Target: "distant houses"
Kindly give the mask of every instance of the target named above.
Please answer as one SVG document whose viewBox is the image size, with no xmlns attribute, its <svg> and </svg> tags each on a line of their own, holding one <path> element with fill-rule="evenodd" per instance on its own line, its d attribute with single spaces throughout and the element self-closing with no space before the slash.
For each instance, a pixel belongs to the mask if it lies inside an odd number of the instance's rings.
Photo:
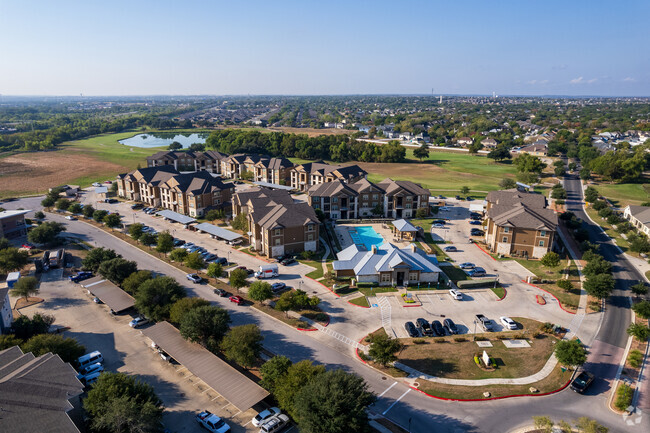
<svg viewBox="0 0 650 433">
<path fill-rule="evenodd" d="M 628 205 L 624 210 L 623 214 L 624 218 L 628 220 L 635 227 L 640 231 L 646 235 L 650 236 L 650 207 L 646 206 L 640 206 Z"/>
</svg>

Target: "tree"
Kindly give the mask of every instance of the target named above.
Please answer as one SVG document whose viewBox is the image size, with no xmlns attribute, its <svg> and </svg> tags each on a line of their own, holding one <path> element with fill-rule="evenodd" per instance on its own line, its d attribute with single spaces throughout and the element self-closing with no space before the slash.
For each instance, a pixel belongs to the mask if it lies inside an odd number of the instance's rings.
<svg viewBox="0 0 650 433">
<path fill-rule="evenodd" d="M 109 188 L 109 191 L 113 194 L 117 194 L 118 190 L 118 186 L 117 182 L 112 182 Z"/>
<path fill-rule="evenodd" d="M 104 210 L 95 210 L 92 215 L 92 217 L 96 222 L 101 223 L 103 222 L 105 217 L 108 215 L 108 211 Z"/>
<path fill-rule="evenodd" d="M 564 167 L 555 167 L 554 169 L 554 173 L 556 177 L 562 177 L 565 175 L 566 171 Z"/>
<path fill-rule="evenodd" d="M 325 367 L 322 365 L 315 365 L 309 360 L 303 360 L 291 365 L 287 370 L 287 373 L 275 385 L 275 396 L 280 407 L 286 411 L 294 418 L 296 413 L 294 410 L 295 396 L 311 379 L 325 372 Z"/>
<path fill-rule="evenodd" d="M 242 287 L 246 286 L 248 274 L 246 270 L 242 269 L 236 269 L 231 271 L 229 277 L 229 283 L 231 287 L 238 290 Z"/>
<path fill-rule="evenodd" d="M 66 227 L 62 224 L 57 222 L 46 222 L 36 227 L 32 228 L 28 235 L 28 241 L 37 244 L 54 244 L 58 240 L 57 238 L 60 233 L 66 231 Z"/>
<path fill-rule="evenodd" d="M 597 201 L 599 197 L 599 193 L 593 186 L 589 186 L 585 189 L 584 194 L 585 200 L 590 203 L 593 203 Z"/>
<path fill-rule="evenodd" d="M 29 276 L 21 277 L 14 285 L 10 292 L 14 296 L 19 297 L 23 297 L 27 301 L 30 296 L 35 295 L 39 293 L 38 285 L 38 281 L 35 277 Z"/>
<path fill-rule="evenodd" d="M 16 335 L 10 334 L 0 334 L 0 351 L 16 346 L 20 345 L 23 341 L 15 336 Z"/>
<path fill-rule="evenodd" d="M 148 270 L 142 270 L 131 273 L 128 277 L 123 280 L 121 286 L 123 290 L 132 295 L 136 294 L 140 285 L 146 281 L 153 278 L 152 272 Z"/>
<path fill-rule="evenodd" d="M 541 173 L 546 166 L 539 157 L 531 155 L 527 153 L 522 153 L 513 160 L 513 164 L 517 167 L 518 171 L 524 173 Z"/>
<path fill-rule="evenodd" d="M 252 180 L 254 176 L 253 172 L 246 170 L 241 173 L 241 179 L 246 180 Z"/>
<path fill-rule="evenodd" d="M 197 270 L 201 269 L 205 267 L 205 262 L 202 256 L 197 252 L 192 252 L 187 255 L 184 261 L 184 265 L 192 269 Z"/>
<path fill-rule="evenodd" d="M 0 237 L 0 250 L 4 250 L 9 248 L 11 247 L 11 243 L 10 242 L 7 238 L 3 237 Z"/>
<path fill-rule="evenodd" d="M 200 151 L 204 151 L 206 146 L 205 145 L 204 143 L 192 143 L 189 148 L 189 150 L 195 152 Z"/>
<path fill-rule="evenodd" d="M 171 306 L 169 314 L 170 321 L 178 325 L 187 312 L 195 308 L 205 306 L 209 306 L 210 302 L 202 298 L 196 297 L 185 297 L 178 300 Z"/>
<path fill-rule="evenodd" d="M 367 383 L 356 374 L 348 373 L 341 369 L 336 369 L 315 376 L 295 395 L 294 412 L 302 433 L 338 433 L 370 431 L 367 408 L 376 401 L 376 396 L 368 390 Z"/>
<path fill-rule="evenodd" d="M 487 157 L 494 160 L 496 162 L 498 162 L 507 159 L 511 159 L 512 157 L 509 150 L 506 147 L 502 146 L 498 146 L 498 147 L 491 151 L 487 154 Z"/>
<path fill-rule="evenodd" d="M 588 277 L 601 274 L 611 274 L 612 270 L 612 266 L 610 262 L 606 261 L 603 257 L 599 255 L 595 255 L 595 257 L 586 264 L 583 269 L 583 273 Z"/>
<path fill-rule="evenodd" d="M 643 342 L 650 338 L 650 328 L 645 325 L 633 323 L 627 328 L 627 333 L 638 341 Z"/>
<path fill-rule="evenodd" d="M 157 240 L 157 236 L 154 234 L 150 232 L 145 232 L 140 236 L 139 240 L 142 244 L 146 246 L 150 246 L 156 244 Z"/>
<path fill-rule="evenodd" d="M 98 269 L 101 263 L 122 256 L 117 254 L 114 250 L 106 249 L 102 247 L 98 247 L 90 250 L 86 256 L 82 261 L 82 268 L 88 271 L 97 272 Z"/>
<path fill-rule="evenodd" d="M 30 320 L 29 317 L 22 315 L 15 319 L 12 325 L 12 328 L 16 337 L 23 340 L 28 339 L 35 335 L 47 333 L 50 327 L 54 322 L 55 320 L 54 316 L 39 313 L 35 313 Z"/>
<path fill-rule="evenodd" d="M 555 355 L 559 362 L 563 364 L 576 367 L 586 363 L 586 350 L 582 344 L 576 340 L 560 340 L 555 347 Z"/>
<path fill-rule="evenodd" d="M 644 282 L 640 281 L 636 284 L 631 286 L 630 288 L 633 293 L 637 296 L 643 296 L 647 294 L 648 292 L 648 287 Z"/>
<path fill-rule="evenodd" d="M 609 296 L 615 285 L 615 281 L 610 274 L 599 274 L 597 275 L 588 276 L 584 283 L 583 282 L 583 287 L 587 292 L 589 294 L 600 299 L 603 299 Z"/>
<path fill-rule="evenodd" d="M 131 224 L 128 229 L 129 234 L 133 239 L 137 240 L 142 236 L 143 232 L 144 225 L 141 223 L 134 223 L 136 224 Z"/>
<path fill-rule="evenodd" d="M 319 297 L 314 296 L 310 298 L 305 291 L 299 289 L 284 292 L 276 302 L 275 309 L 279 311 L 287 312 L 290 310 L 300 310 L 306 308 L 314 307 L 318 305 L 320 301 Z"/>
<path fill-rule="evenodd" d="M 508 178 L 504 178 L 499 182 L 499 186 L 503 189 L 510 189 L 515 188 L 516 184 L 516 182 L 514 179 Z"/>
<path fill-rule="evenodd" d="M 427 144 L 423 144 L 418 148 L 417 148 L 413 151 L 413 155 L 420 160 L 420 162 L 424 159 L 429 157 L 429 149 Z"/>
<path fill-rule="evenodd" d="M 49 208 L 55 205 L 56 199 L 52 197 L 48 196 L 41 201 L 41 206 L 43 206 L 45 208 Z"/>
<path fill-rule="evenodd" d="M 552 433 L 553 431 L 554 422 L 547 416 L 533 416 L 533 419 L 535 430 L 544 433 Z"/>
<path fill-rule="evenodd" d="M 397 359 L 395 353 L 402 349 L 402 344 L 396 339 L 391 339 L 385 334 L 379 334 L 372 337 L 369 351 L 369 355 L 373 358 L 373 360 L 383 366 L 385 366 L 391 363 Z"/>
<path fill-rule="evenodd" d="M 163 431 L 162 419 L 163 409 L 161 400 L 155 393 L 152 386 L 124 373 L 103 372 L 92 387 L 83 401 L 83 406 L 90 416 L 92 429 L 96 431 L 115 433 L 129 432 L 152 433 L 159 433 Z"/>
<path fill-rule="evenodd" d="M 483 148 L 483 146 L 480 140 L 476 139 L 473 142 L 467 146 L 468 149 L 471 154 L 475 154 L 476 153 Z"/>
<path fill-rule="evenodd" d="M 183 148 L 182 144 L 177 141 L 173 141 L 168 147 L 168 150 L 173 151 L 179 150 Z"/>
<path fill-rule="evenodd" d="M 261 354 L 263 337 L 258 326 L 254 324 L 246 324 L 234 327 L 227 332 L 223 339 L 221 347 L 228 359 L 235 362 L 245 368 L 252 368 Z"/>
<path fill-rule="evenodd" d="M 103 221 L 106 225 L 108 227 L 112 229 L 121 226 L 121 216 L 115 213 L 114 213 L 106 215 L 103 219 Z"/>
<path fill-rule="evenodd" d="M 63 362 L 71 363 L 75 362 L 78 358 L 86 353 L 86 348 L 80 344 L 73 338 L 66 338 L 60 335 L 54 334 L 40 334 L 32 337 L 25 342 L 22 346 L 23 352 L 31 352 L 37 357 L 45 354 L 49 352 L 60 356 Z"/>
<path fill-rule="evenodd" d="M 650 243 L 648 240 L 648 238 L 643 235 L 628 235 L 628 239 L 630 246 L 631 251 L 644 254 L 650 252 Z"/>
<path fill-rule="evenodd" d="M 59 210 L 67 211 L 70 206 L 71 202 L 68 200 L 64 198 L 59 198 L 55 203 L 55 207 Z"/>
<path fill-rule="evenodd" d="M 161 276 L 148 280 L 141 284 L 135 296 L 135 306 L 139 312 L 156 321 L 160 321 L 168 318 L 171 305 L 180 299 L 186 296 L 185 290 L 177 281 L 170 277 L 166 276 Z"/>
<path fill-rule="evenodd" d="M 74 214 L 79 214 L 82 212 L 83 208 L 81 204 L 77 202 L 73 202 L 68 208 L 68 211 Z"/>
<path fill-rule="evenodd" d="M 586 417 L 579 417 L 575 424 L 577 428 L 583 433 L 606 433 L 610 430 L 608 428 L 601 425 L 594 420 Z"/>
<path fill-rule="evenodd" d="M 156 251 L 166 254 L 172 251 L 173 247 L 174 239 L 172 235 L 168 231 L 164 231 L 158 235 Z"/>
<path fill-rule="evenodd" d="M 415 217 L 421 219 L 423 219 L 427 217 L 428 216 L 428 212 L 427 208 L 419 207 L 416 211 Z"/>
<path fill-rule="evenodd" d="M 182 248 L 175 248 L 170 254 L 170 259 L 175 262 L 183 262 L 187 256 L 188 254 L 186 249 Z"/>
<path fill-rule="evenodd" d="M 264 363 L 260 369 L 261 377 L 260 385 L 274 395 L 277 387 L 287 374 L 289 368 L 292 364 L 291 360 L 284 356 L 280 356 L 276 355 Z"/>
<path fill-rule="evenodd" d="M 208 220 L 213 221 L 217 219 L 224 219 L 225 217 L 225 213 L 223 209 L 215 210 L 217 209 L 213 209 L 206 212 L 205 217 Z"/>
<path fill-rule="evenodd" d="M 91 205 L 87 205 L 83 208 L 82 212 L 85 218 L 92 218 L 94 214 L 95 210 L 93 206 Z"/>
<path fill-rule="evenodd" d="M 249 289 L 248 294 L 250 298 L 256 301 L 261 302 L 265 300 L 273 297 L 273 292 L 271 286 L 268 282 L 258 280 L 252 283 Z"/>
<path fill-rule="evenodd" d="M 557 281 L 556 285 L 560 288 L 565 291 L 571 291 L 574 287 L 570 280 L 565 279 L 561 279 Z"/>
<path fill-rule="evenodd" d="M 649 319 L 650 317 L 650 301 L 643 301 L 633 305 L 633 309 L 636 314 L 637 315 L 644 319 Z"/>
<path fill-rule="evenodd" d="M 222 277 L 223 273 L 223 266 L 219 263 L 214 262 L 209 264 L 208 263 L 206 274 L 210 277 L 214 278 L 218 278 Z"/>
<path fill-rule="evenodd" d="M 184 314 L 180 321 L 180 333 L 187 340 L 201 344 L 209 350 L 216 353 L 219 347 L 219 344 L 228 331 L 231 320 L 228 312 L 224 309 L 210 305 L 208 306 L 201 306 L 191 309 Z"/>
<path fill-rule="evenodd" d="M 98 269 L 99 274 L 105 278 L 118 285 L 119 285 L 130 275 L 137 271 L 137 263 L 134 261 L 129 261 L 119 257 L 101 263 Z"/>
<path fill-rule="evenodd" d="M 248 220 L 245 212 L 240 212 L 232 221 L 231 225 L 234 230 L 244 231 L 248 231 Z"/>
<path fill-rule="evenodd" d="M 462 188 L 461 186 L 460 193 L 463 195 L 468 195 L 470 191 L 470 188 L 467 186 L 463 186 Z"/>
<path fill-rule="evenodd" d="M 540 260 L 543 265 L 550 268 L 554 268 L 560 265 L 560 257 L 557 253 L 550 251 L 543 256 L 541 260 Z"/>
<path fill-rule="evenodd" d="M 45 219 L 45 214 L 41 211 L 37 211 L 36 213 L 35 211 L 34 217 L 37 219 Z"/>
<path fill-rule="evenodd" d="M 23 251 L 13 247 L 3 248 L 5 249 L 0 250 L 0 273 L 6 274 L 10 272 L 16 271 L 22 269 L 28 263 L 28 259 L 29 255 L 27 251 Z"/>
</svg>

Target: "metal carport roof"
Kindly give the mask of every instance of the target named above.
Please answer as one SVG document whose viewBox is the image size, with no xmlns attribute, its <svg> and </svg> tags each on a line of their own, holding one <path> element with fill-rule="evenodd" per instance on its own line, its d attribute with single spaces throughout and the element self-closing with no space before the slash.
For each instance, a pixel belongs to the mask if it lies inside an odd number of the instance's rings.
<svg viewBox="0 0 650 433">
<path fill-rule="evenodd" d="M 160 322 L 151 327 L 141 331 L 163 350 L 192 373 L 226 399 L 240 411 L 245 411 L 268 396 L 268 392 L 224 361 L 206 349 L 198 344 L 187 341 L 181 336 L 179 330 L 167 322 Z"/>
<path fill-rule="evenodd" d="M 209 223 L 200 223 L 195 226 L 196 229 L 210 234 L 222 239 L 229 241 L 237 239 L 242 237 L 242 235 L 222 228 Z"/>
<path fill-rule="evenodd" d="M 182 224 L 188 224 L 196 221 L 196 219 L 183 215 L 179 213 L 168 210 L 164 210 L 156 213 L 158 215 L 172 220 L 178 222 Z"/>
<path fill-rule="evenodd" d="M 281 185 L 268 182 L 260 181 L 255 181 L 254 184 L 263 187 L 274 189 L 290 191 L 294 188 L 290 186 Z"/>
<path fill-rule="evenodd" d="M 134 298 L 113 283 L 107 280 L 102 280 L 97 282 L 83 286 L 86 288 L 95 296 L 111 308 L 116 313 L 118 313 L 134 306 Z"/>
</svg>

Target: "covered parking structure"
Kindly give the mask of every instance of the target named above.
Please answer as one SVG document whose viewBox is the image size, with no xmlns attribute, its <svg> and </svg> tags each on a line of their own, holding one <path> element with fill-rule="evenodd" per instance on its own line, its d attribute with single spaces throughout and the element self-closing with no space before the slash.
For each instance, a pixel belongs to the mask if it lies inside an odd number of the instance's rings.
<svg viewBox="0 0 650 433">
<path fill-rule="evenodd" d="M 293 187 L 289 186 L 276 184 L 262 181 L 255 181 L 254 184 L 263 187 L 271 189 L 291 191 Z"/>
<path fill-rule="evenodd" d="M 135 303 L 134 298 L 113 283 L 101 277 L 95 277 L 86 281 L 81 284 L 92 295 L 96 297 L 108 306 L 116 314 L 120 313 L 133 307 Z"/>
<path fill-rule="evenodd" d="M 163 210 L 156 213 L 156 214 L 165 218 L 185 225 L 196 222 L 196 219 L 187 216 L 170 210 Z"/>
<path fill-rule="evenodd" d="M 197 343 L 192 343 L 184 339 L 177 328 L 167 322 L 160 322 L 149 328 L 145 329 L 141 332 L 174 359 L 239 410 L 244 412 L 268 396 L 268 392 L 224 361 Z"/>
<path fill-rule="evenodd" d="M 212 224 L 208 223 L 200 223 L 195 226 L 196 230 L 198 230 L 209 234 L 216 238 L 221 239 L 228 241 L 233 241 L 242 238 L 242 235 L 222 228 Z"/>
</svg>

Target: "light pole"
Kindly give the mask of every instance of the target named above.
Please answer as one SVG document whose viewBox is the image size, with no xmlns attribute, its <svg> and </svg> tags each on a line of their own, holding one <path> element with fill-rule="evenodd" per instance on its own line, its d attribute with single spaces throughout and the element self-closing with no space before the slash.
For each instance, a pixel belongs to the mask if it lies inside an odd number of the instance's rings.
<svg viewBox="0 0 650 433">
<path fill-rule="evenodd" d="M 499 274 L 497 274 L 496 277 L 494 285 L 494 289 L 496 289 L 498 282 L 499 278 Z"/>
<path fill-rule="evenodd" d="M 299 282 L 299 289 L 297 290 L 301 290 L 301 285 L 302 287 L 303 282 L 301 279 Z"/>
<path fill-rule="evenodd" d="M 231 251 L 229 250 L 227 253 L 228 260 L 228 264 L 230 264 L 230 255 Z"/>
<path fill-rule="evenodd" d="M 475 341 L 476 329 L 477 321 L 475 318 L 473 322 L 474 324 L 474 330 L 473 337 L 473 341 Z"/>
<path fill-rule="evenodd" d="M 136 222 L 136 215 L 137 214 L 133 213 L 133 217 L 134 225 Z"/>
</svg>

